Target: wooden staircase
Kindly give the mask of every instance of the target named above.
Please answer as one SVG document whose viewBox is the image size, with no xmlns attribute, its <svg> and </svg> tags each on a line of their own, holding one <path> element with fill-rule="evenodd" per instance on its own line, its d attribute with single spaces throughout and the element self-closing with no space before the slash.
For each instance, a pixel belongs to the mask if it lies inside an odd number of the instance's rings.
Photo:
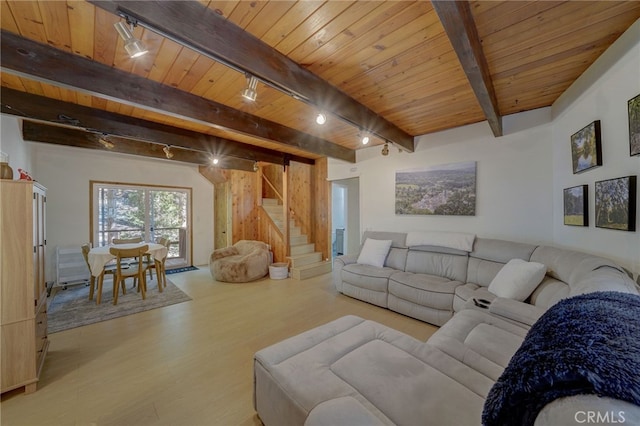
<svg viewBox="0 0 640 426">
<path fill-rule="evenodd" d="M 298 226 L 292 225 L 289 230 L 290 250 L 290 256 L 288 256 L 291 278 L 301 280 L 331 272 L 332 268 L 331 262 L 322 259 L 322 252 L 315 252 L 315 243 L 308 241 L 307 235 L 302 234 Z M 284 234 L 284 214 L 282 205 L 278 203 L 278 199 L 268 198 L 263 198 L 262 203 L 263 208 L 276 226 Z"/>
</svg>

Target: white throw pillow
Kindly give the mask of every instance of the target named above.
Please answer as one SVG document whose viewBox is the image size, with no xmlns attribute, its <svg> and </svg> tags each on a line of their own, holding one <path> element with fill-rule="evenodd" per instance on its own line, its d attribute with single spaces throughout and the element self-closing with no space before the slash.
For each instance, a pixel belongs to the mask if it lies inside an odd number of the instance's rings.
<svg viewBox="0 0 640 426">
<path fill-rule="evenodd" d="M 378 240 L 367 238 L 358 257 L 357 264 L 364 264 L 379 267 L 383 267 L 392 243 L 392 240 Z"/>
<path fill-rule="evenodd" d="M 513 259 L 506 263 L 491 282 L 488 288 L 489 291 L 499 297 L 507 298 L 520 301 L 526 300 L 535 289 L 542 281 L 546 273 L 546 265 L 535 262 L 528 262 L 521 259 Z"/>
</svg>

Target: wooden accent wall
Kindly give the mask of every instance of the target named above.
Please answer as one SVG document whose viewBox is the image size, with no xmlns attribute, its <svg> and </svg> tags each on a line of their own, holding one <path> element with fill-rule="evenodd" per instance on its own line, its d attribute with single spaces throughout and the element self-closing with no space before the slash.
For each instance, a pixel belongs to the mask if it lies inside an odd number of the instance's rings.
<svg viewBox="0 0 640 426">
<path fill-rule="evenodd" d="M 271 182 L 278 191 L 282 194 L 282 190 L 283 186 L 282 182 L 283 170 L 283 166 L 279 165 L 271 164 L 266 164 L 262 166 L 262 172 L 267 179 Z M 269 185 L 263 183 L 262 196 L 264 198 L 270 198 L 277 199 L 277 196 Z"/>
<path fill-rule="evenodd" d="M 271 223 L 267 215 L 260 206 L 261 198 L 270 194 L 265 193 L 267 185 L 260 185 L 260 173 L 232 170 L 227 170 L 209 177 L 206 170 L 200 170 L 209 179 L 216 178 L 215 191 L 220 192 L 215 199 L 216 222 L 224 219 L 223 208 L 231 214 L 231 224 L 226 230 L 232 234 L 229 239 L 231 244 L 243 239 L 253 239 L 263 241 L 271 245 L 274 255 L 274 262 L 285 262 L 287 254 L 282 233 Z M 314 166 L 295 162 L 291 162 L 287 170 L 287 190 L 290 209 L 294 212 L 295 224 L 301 228 L 301 232 L 309 237 L 310 241 L 314 241 L 316 251 L 321 251 L 323 259 L 330 257 L 330 215 L 331 207 L 330 186 L 327 180 L 327 159 L 319 159 Z M 282 166 L 263 166 L 263 171 L 279 190 L 283 187 Z M 217 234 L 223 225 L 215 227 Z M 223 178 L 227 181 L 220 183 Z M 228 190 L 228 194 L 222 193 Z"/>
<path fill-rule="evenodd" d="M 259 226 L 258 203 L 259 198 L 258 189 L 257 174 L 253 172 L 249 172 L 233 170 L 228 174 L 230 184 L 232 224 L 232 244 L 240 240 L 259 240 Z"/>
<path fill-rule="evenodd" d="M 313 196 L 314 205 L 312 209 L 313 220 L 315 229 L 314 235 L 315 247 L 316 251 L 321 251 L 323 259 L 331 258 L 331 213 L 332 209 L 331 200 L 331 187 L 328 181 L 328 160 L 326 157 L 316 160 L 313 170 L 312 180 L 314 198 Z"/>
<path fill-rule="evenodd" d="M 289 186 L 288 184 L 289 202 L 289 208 L 292 213 L 291 217 L 295 225 L 301 228 L 301 233 L 307 235 L 312 242 L 314 239 L 314 228 L 312 212 L 312 207 L 314 195 L 313 192 L 312 178 L 313 166 L 308 165 L 295 162 L 291 162 L 288 170 Z"/>
</svg>

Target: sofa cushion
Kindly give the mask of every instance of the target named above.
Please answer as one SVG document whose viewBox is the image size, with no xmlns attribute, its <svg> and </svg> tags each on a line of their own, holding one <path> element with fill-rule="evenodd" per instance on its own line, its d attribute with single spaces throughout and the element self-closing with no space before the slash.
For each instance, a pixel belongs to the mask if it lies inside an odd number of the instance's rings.
<svg viewBox="0 0 640 426">
<path fill-rule="evenodd" d="M 450 424 L 453 419 L 459 424 L 468 424 L 477 420 L 479 402 L 483 401 L 482 397 L 476 394 L 435 367 L 427 363 L 401 348 L 380 340 L 374 340 L 357 348 L 340 359 L 331 366 L 331 371 L 355 389 L 359 394 L 372 403 L 395 424 L 415 425 L 428 423 L 435 424 Z M 455 401 L 455 404 L 442 404 L 442 401 Z"/>
<path fill-rule="evenodd" d="M 417 304 L 434 308 L 450 311 L 452 307 L 453 297 L 456 288 L 463 283 L 434 275 L 417 274 L 406 272 L 396 272 L 390 276 L 389 283 L 389 293 L 394 295 L 402 299 L 417 303 Z"/>
<path fill-rule="evenodd" d="M 495 381 L 502 373 L 510 358 L 516 351 L 527 333 L 527 329 L 491 315 L 485 311 L 466 309 L 458 313 L 438 330 L 427 342 L 432 345 Z"/>
<path fill-rule="evenodd" d="M 379 240 L 392 240 L 392 247 L 397 248 L 407 248 L 406 241 L 406 233 L 393 232 L 383 231 L 365 231 L 362 238 L 362 244 L 368 238 Z"/>
<path fill-rule="evenodd" d="M 333 426 L 341 424 L 348 425 L 360 425 L 375 426 L 394 425 L 388 418 L 380 418 L 356 399 L 356 398 L 349 396 L 333 399 L 323 402 L 314 407 L 305 421 L 304 426 Z M 379 416 L 383 416 L 380 412 Z"/>
<path fill-rule="evenodd" d="M 428 231 L 413 231 L 407 233 L 406 243 L 409 247 L 425 245 L 437 246 L 469 252 L 473 251 L 473 245 L 475 238 L 475 234 L 456 232 Z"/>
<path fill-rule="evenodd" d="M 365 288 L 377 291 L 387 291 L 389 277 L 398 270 L 387 267 L 381 268 L 368 265 L 358 264 L 348 264 L 342 270 L 342 279 L 344 283 L 348 283 L 358 287 Z"/>
<path fill-rule="evenodd" d="M 476 238 L 474 245 L 474 251 L 470 253 L 466 282 L 473 283 L 483 286 L 488 286 L 505 263 L 514 258 L 517 258 L 529 261 L 532 254 L 536 247 L 535 245 L 492 239 L 480 238 Z"/>
<path fill-rule="evenodd" d="M 530 299 L 530 303 L 543 309 L 547 309 L 564 298 L 568 297 L 570 288 L 568 284 L 564 282 L 546 275 L 531 295 Z"/>
<path fill-rule="evenodd" d="M 410 272 L 424 274 L 435 275 L 462 282 L 466 281 L 468 262 L 468 258 L 467 254 L 461 255 L 437 252 L 437 248 L 431 249 L 417 249 L 411 248 L 407 254 L 405 271 Z"/>
<path fill-rule="evenodd" d="M 546 272 L 546 265 L 535 262 L 528 262 L 521 259 L 512 259 L 500 270 L 489 285 L 488 290 L 497 296 L 522 301 L 528 298 L 534 290 L 541 282 Z"/>
<path fill-rule="evenodd" d="M 365 241 L 358 257 L 357 263 L 379 267 L 383 267 L 393 240 L 378 240 L 367 238 Z"/>
<path fill-rule="evenodd" d="M 584 259 L 596 257 L 586 253 L 548 246 L 539 246 L 532 254 L 530 261 L 542 263 L 547 266 L 547 274 L 552 277 L 564 282 L 569 283 L 572 274 Z M 599 258 L 603 261 L 610 263 L 607 259 Z"/>
</svg>

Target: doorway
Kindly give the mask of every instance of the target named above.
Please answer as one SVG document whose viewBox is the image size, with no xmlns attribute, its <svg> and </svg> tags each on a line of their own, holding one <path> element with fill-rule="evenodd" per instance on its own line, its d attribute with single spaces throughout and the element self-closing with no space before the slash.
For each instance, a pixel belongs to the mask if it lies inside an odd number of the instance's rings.
<svg viewBox="0 0 640 426">
<path fill-rule="evenodd" d="M 346 179 L 338 180 L 332 182 L 332 257 L 348 254 L 358 253 L 360 244 L 360 223 L 359 192 L 359 177 Z"/>
</svg>

